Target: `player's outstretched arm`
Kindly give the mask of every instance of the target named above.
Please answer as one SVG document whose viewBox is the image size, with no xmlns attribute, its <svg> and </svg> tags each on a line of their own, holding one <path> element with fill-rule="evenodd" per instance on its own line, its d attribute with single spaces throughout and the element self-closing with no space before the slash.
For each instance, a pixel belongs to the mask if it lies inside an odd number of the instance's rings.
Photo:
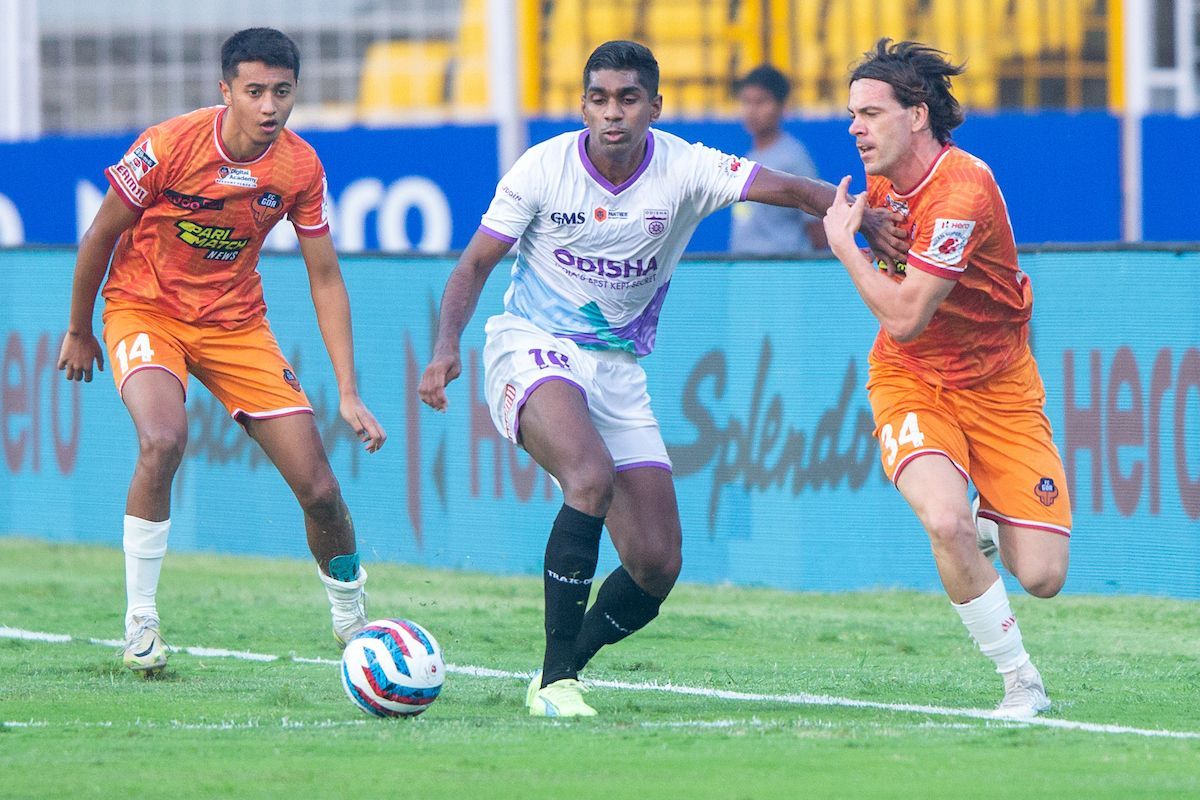
<svg viewBox="0 0 1200 800">
<path fill-rule="evenodd" d="M 386 442 L 386 432 L 360 398 L 358 391 L 353 349 L 350 304 L 336 253 L 329 233 L 318 237 L 300 237 L 300 248 L 309 276 L 311 294 L 320 330 L 335 373 L 338 386 L 340 414 L 366 446 L 367 452 L 376 452 Z"/>
<path fill-rule="evenodd" d="M 460 344 L 461 334 L 474 312 L 480 295 L 488 277 L 496 265 L 510 250 L 510 244 L 479 231 L 473 237 L 449 277 L 443 295 L 439 314 L 437 338 L 431 359 L 424 372 L 418 390 L 421 400 L 436 410 L 445 411 L 449 404 L 444 388 L 461 374 Z"/>
<path fill-rule="evenodd" d="M 763 168 L 755 176 L 747 194 L 746 200 L 788 207 L 797 207 L 819 218 L 824 217 L 836 197 L 836 187 L 824 181 Z M 866 208 L 859 228 L 877 257 L 892 265 L 904 258 L 908 249 L 902 216 L 888 209 Z"/>
<path fill-rule="evenodd" d="M 93 222 L 80 241 L 73 281 L 68 328 L 60 349 L 57 368 L 65 371 L 65 379 L 91 382 L 93 375 L 93 364 L 100 369 L 104 369 L 103 349 L 93 332 L 92 322 L 96 297 L 106 272 L 111 254 L 119 236 L 136 222 L 142 212 L 133 210 L 120 199 L 111 187 L 107 192 Z"/>
<path fill-rule="evenodd" d="M 884 329 L 897 341 L 909 341 L 917 337 L 927 325 L 937 307 L 954 286 L 954 282 L 938 277 L 919 269 L 909 269 L 903 281 L 898 281 L 877 270 L 855 242 L 854 235 L 863 223 L 866 207 L 866 194 L 859 194 L 851 203 L 848 191 L 850 176 L 845 176 L 838 185 L 835 200 L 824 217 L 824 225 L 830 248 L 845 267 L 863 300 Z"/>
</svg>

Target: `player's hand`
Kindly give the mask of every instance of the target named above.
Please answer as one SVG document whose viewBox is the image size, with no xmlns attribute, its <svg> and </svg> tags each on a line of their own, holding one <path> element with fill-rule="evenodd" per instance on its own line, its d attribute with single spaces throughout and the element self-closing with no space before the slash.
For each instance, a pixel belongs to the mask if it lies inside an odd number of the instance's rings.
<svg viewBox="0 0 1200 800">
<path fill-rule="evenodd" d="M 358 395 L 342 397 L 339 410 L 342 417 L 354 430 L 361 442 L 365 443 L 367 453 L 374 453 L 383 446 L 387 438 L 386 432 Z"/>
<path fill-rule="evenodd" d="M 432 408 L 438 411 L 445 411 L 448 406 L 448 400 L 444 388 L 461 375 L 461 361 L 457 353 L 451 355 L 435 356 L 426 367 L 417 391 L 421 400 Z"/>
<path fill-rule="evenodd" d="M 848 193 L 848 187 L 851 180 L 850 176 L 845 176 L 838 185 L 835 198 L 825 215 L 823 223 L 827 239 L 834 252 L 842 248 L 854 246 L 854 236 L 863 223 L 866 206 L 865 194 L 857 195 L 851 203 Z"/>
<path fill-rule="evenodd" d="M 93 377 L 93 362 L 99 370 L 104 371 L 104 351 L 94 334 L 90 332 L 83 334 L 67 332 L 62 342 L 56 368 L 64 371 L 67 380 L 91 382 Z"/>
<path fill-rule="evenodd" d="M 892 209 L 867 207 L 861 222 L 861 230 L 876 258 L 887 266 L 889 274 L 893 272 L 897 264 L 904 261 L 909 249 L 909 242 L 904 224 L 905 217 Z M 860 197 L 865 198 L 865 192 Z"/>
</svg>

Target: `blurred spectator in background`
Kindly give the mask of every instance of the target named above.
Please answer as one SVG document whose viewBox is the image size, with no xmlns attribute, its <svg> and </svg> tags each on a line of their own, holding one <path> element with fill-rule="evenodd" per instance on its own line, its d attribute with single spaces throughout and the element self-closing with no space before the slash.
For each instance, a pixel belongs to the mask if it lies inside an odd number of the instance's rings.
<svg viewBox="0 0 1200 800">
<path fill-rule="evenodd" d="M 809 153 L 799 140 L 782 130 L 781 123 L 791 85 L 784 74 L 772 66 L 764 65 L 756 68 L 734 83 L 733 90 L 740 104 L 742 124 L 752 139 L 752 148 L 745 158 L 772 169 L 815 179 L 818 175 Z M 828 247 L 821 221 L 799 209 L 773 206 L 751 202 L 741 202 L 733 207 L 729 252 L 738 254 L 773 255 L 807 253 Z"/>
</svg>

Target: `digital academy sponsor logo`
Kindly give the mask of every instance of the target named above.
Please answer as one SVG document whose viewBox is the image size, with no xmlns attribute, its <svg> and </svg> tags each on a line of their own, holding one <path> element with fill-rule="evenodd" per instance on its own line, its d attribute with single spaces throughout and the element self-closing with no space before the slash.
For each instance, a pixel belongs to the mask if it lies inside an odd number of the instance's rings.
<svg viewBox="0 0 1200 800">
<path fill-rule="evenodd" d="M 218 170 L 218 176 L 215 181 L 217 184 L 242 188 L 257 188 L 257 177 L 254 176 L 249 169 L 225 166 L 221 166 Z"/>
</svg>

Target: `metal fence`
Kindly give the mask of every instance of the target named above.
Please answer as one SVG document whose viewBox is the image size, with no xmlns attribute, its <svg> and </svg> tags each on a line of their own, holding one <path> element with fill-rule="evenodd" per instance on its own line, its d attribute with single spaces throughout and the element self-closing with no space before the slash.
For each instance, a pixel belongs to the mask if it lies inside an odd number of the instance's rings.
<svg viewBox="0 0 1200 800">
<path fill-rule="evenodd" d="M 128 130 L 217 100 L 218 49 L 225 36 L 242 27 L 268 24 L 294 36 L 303 54 L 303 77 L 295 124 L 305 126 L 495 119 L 508 107 L 522 116 L 575 115 L 580 98 L 580 69 L 592 47 L 609 38 L 631 38 L 648 43 L 660 58 L 668 118 L 723 117 L 735 113 L 728 86 L 736 76 L 765 61 L 780 67 L 795 82 L 793 105 L 799 113 L 818 116 L 841 113 L 847 70 L 879 36 L 925 40 L 968 63 L 968 72 L 955 82 L 960 99 L 972 109 L 1099 109 L 1193 113 L 1197 107 L 1197 22 L 1200 0 L 348 0 L 259 0 L 253 4 L 237 0 L 0 0 L 0 51 L 33 47 L 36 66 L 0 52 L 0 118 L 19 113 L 37 122 L 0 130 L 0 135 Z M 40 96 L 27 101 L 29 82 L 40 85 Z"/>
</svg>

